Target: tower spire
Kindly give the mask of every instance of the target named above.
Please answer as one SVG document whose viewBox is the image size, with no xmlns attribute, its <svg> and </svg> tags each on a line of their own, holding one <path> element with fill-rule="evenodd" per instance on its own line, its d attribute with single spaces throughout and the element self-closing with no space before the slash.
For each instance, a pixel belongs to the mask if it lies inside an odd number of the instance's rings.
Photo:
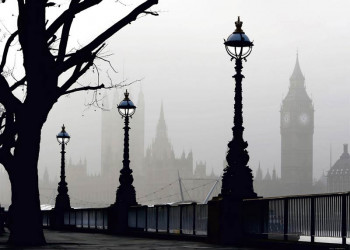
<svg viewBox="0 0 350 250">
<path fill-rule="evenodd" d="M 167 137 L 167 128 L 165 120 L 163 104 L 163 101 L 161 101 L 161 106 L 159 119 L 157 127 L 157 134 L 161 137 Z"/>
<path fill-rule="evenodd" d="M 330 144 L 330 170 L 332 166 L 332 144 Z"/>
<path fill-rule="evenodd" d="M 299 81 L 303 83 L 305 79 L 303 74 L 302 73 L 299 62 L 298 50 L 296 56 L 296 61 L 294 69 L 292 74 L 290 78 L 291 83 L 292 81 L 296 81 L 300 82 Z"/>
<path fill-rule="evenodd" d="M 262 171 L 260 166 L 260 162 L 259 160 L 259 165 L 257 171 L 256 172 L 256 176 L 255 180 L 257 181 L 261 181 L 263 177 L 262 176 Z"/>
<path fill-rule="evenodd" d="M 163 101 L 162 99 L 161 104 L 160 114 L 159 121 L 164 120 L 165 120 L 164 116 Z"/>
</svg>

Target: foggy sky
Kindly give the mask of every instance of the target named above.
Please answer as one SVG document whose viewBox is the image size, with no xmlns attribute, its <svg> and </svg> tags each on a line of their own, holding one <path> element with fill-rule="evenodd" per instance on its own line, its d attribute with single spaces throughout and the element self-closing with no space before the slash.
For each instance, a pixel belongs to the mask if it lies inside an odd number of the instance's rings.
<svg viewBox="0 0 350 250">
<path fill-rule="evenodd" d="M 234 64 L 226 53 L 223 42 L 234 30 L 237 16 L 243 21 L 243 29 L 255 45 L 247 62 L 243 62 L 243 87 L 244 137 L 249 143 L 250 166 L 255 171 L 260 160 L 264 171 L 275 166 L 280 175 L 280 145 L 279 112 L 282 99 L 288 92 L 289 79 L 294 67 L 297 50 L 308 94 L 312 97 L 315 109 L 314 156 L 314 177 L 319 177 L 323 170 L 329 170 L 329 150 L 331 143 L 333 148 L 333 163 L 342 153 L 342 144 L 350 142 L 349 112 L 350 108 L 349 93 L 350 51 L 349 47 L 350 35 L 349 0 L 332 1 L 320 0 L 290 0 L 286 1 L 274 0 L 222 0 L 218 1 L 200 0 L 160 0 L 159 4 L 152 9 L 161 11 L 159 17 L 147 16 L 139 19 L 109 39 L 106 52 L 114 54 L 108 58 L 119 73 L 113 74 L 113 81 L 142 79 L 141 83 L 145 98 L 146 108 L 145 147 L 149 145 L 154 137 L 162 100 L 164 104 L 165 118 L 168 125 L 168 133 L 177 155 L 181 154 L 183 149 L 187 152 L 192 149 L 195 161 L 207 161 L 208 173 L 213 167 L 217 175 L 221 171 L 228 141 L 232 140 L 234 84 Z M 81 93 L 61 98 L 50 114 L 43 130 L 39 166 L 41 175 L 46 166 L 52 176 L 59 175 L 60 149 L 55 137 L 63 122 L 72 138 L 67 147 L 67 156 L 77 161 L 86 157 L 90 173 L 98 173 L 100 169 L 100 148 L 101 114 L 100 110 L 84 106 L 89 100 L 89 94 Z M 137 1 L 124 0 L 126 7 L 111 1 L 75 18 L 71 39 L 71 47 L 87 43 L 91 37 L 135 7 Z M 129 90 L 136 101 L 140 84 L 135 84 Z M 82 81 L 96 81 L 96 73 L 85 77 Z M 102 71 L 111 70 L 106 63 L 99 62 Z M 1 21 L 6 22 L 6 15 L 1 15 Z M 51 9 L 52 14 L 61 10 Z M 62 1 L 64 7 L 68 1 Z"/>
</svg>

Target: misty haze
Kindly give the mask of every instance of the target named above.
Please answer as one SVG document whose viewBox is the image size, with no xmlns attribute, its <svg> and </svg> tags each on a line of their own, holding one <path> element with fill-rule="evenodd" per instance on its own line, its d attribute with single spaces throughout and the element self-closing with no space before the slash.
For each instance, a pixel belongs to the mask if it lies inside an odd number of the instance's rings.
<svg viewBox="0 0 350 250">
<path fill-rule="evenodd" d="M 235 77 L 237 64 L 226 54 L 224 41 L 237 27 L 237 16 L 241 18 L 244 32 L 254 44 L 247 60 L 242 60 L 243 138 L 248 144 L 249 161 L 246 165 L 252 170 L 254 195 L 243 198 L 270 197 L 346 192 L 350 191 L 350 158 L 348 145 L 350 141 L 350 86 L 349 82 L 350 62 L 350 20 L 348 16 L 350 2 L 343 0 L 334 2 L 322 0 L 301 1 L 255 0 L 188 1 L 164 0 L 151 8 L 157 15 L 147 13 L 108 39 L 103 51 L 106 60 L 97 61 L 77 82 L 82 86 L 97 83 L 116 87 L 72 93 L 62 96 L 54 105 L 42 129 L 38 165 L 38 171 L 41 209 L 54 208 L 62 173 L 62 145 L 56 138 L 63 124 L 70 138 L 64 146 L 65 179 L 72 208 L 105 208 L 117 202 L 116 195 L 125 158 L 126 115 L 122 117 L 118 105 L 129 98 L 136 107 L 128 122 L 128 153 L 138 205 L 199 204 L 198 211 L 208 213 L 204 205 L 222 196 L 224 170 L 229 164 L 226 157 L 230 150 L 228 143 L 233 139 L 235 92 Z M 115 22 L 115 15 L 122 17 L 143 2 L 126 1 L 125 6 L 117 1 L 104 1 L 93 10 L 79 14 L 71 28 L 67 51 L 79 49 Z M 8 37 L 17 26 L 16 5 L 7 0 L 5 8 L 0 8 L 0 46 L 2 51 Z M 11 185 L 5 168 L 0 167 L 0 205 L 7 210 L 11 204 Z M 310 236 L 303 231 L 304 219 L 309 220 L 314 204 L 306 204 L 298 222 L 291 220 L 289 225 L 299 237 Z M 280 221 L 288 204 L 273 199 L 270 220 Z M 23 59 L 9 53 L 7 64 L 14 68 L 12 74 L 23 75 L 23 70 L 16 68 L 23 64 Z M 48 8 L 46 16 L 55 16 L 69 6 L 70 1 L 62 0 L 59 7 Z M 14 91 L 16 97 L 22 100 L 26 99 L 26 86 Z M 69 69 L 57 79 L 60 86 L 68 79 L 73 70 Z M 321 238 L 331 229 L 316 226 Z M 320 207 L 329 202 L 321 200 L 315 205 Z M 298 201 L 292 200 L 288 206 L 298 206 Z M 275 231 L 284 232 L 276 223 Z M 198 234 L 206 235 L 207 231 L 200 229 Z M 0 106 L 0 114 L 6 111 Z"/>
</svg>

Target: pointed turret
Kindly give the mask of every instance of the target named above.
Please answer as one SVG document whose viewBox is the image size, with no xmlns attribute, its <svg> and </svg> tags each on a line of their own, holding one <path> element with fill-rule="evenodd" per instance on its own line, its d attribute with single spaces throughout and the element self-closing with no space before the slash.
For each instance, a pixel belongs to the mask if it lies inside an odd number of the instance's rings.
<svg viewBox="0 0 350 250">
<path fill-rule="evenodd" d="M 330 170 L 332 166 L 332 146 L 330 143 Z"/>
<path fill-rule="evenodd" d="M 297 54 L 296 61 L 293 72 L 290 78 L 291 83 L 292 81 L 296 81 L 304 83 L 305 79 L 303 75 L 299 64 L 298 53 Z"/>
<path fill-rule="evenodd" d="M 264 179 L 266 181 L 271 181 L 271 176 L 269 172 L 269 169 L 267 169 L 267 172 Z"/>
<path fill-rule="evenodd" d="M 259 163 L 258 170 L 256 172 L 256 176 L 255 180 L 258 181 L 262 181 L 262 171 L 260 165 L 260 160 Z"/>
<path fill-rule="evenodd" d="M 305 79 L 303 74 L 302 74 L 299 62 L 298 54 L 297 53 L 296 61 L 293 72 L 290 78 L 290 82 L 289 89 L 288 93 L 282 102 L 281 111 L 283 111 L 283 109 L 290 109 L 291 107 L 292 106 L 297 109 L 302 106 L 306 106 L 313 111 L 313 104 L 311 99 L 307 93 L 306 91 L 305 84 Z M 289 117 L 284 119 L 289 121 Z"/>
<path fill-rule="evenodd" d="M 162 100 L 161 105 L 160 114 L 157 126 L 157 136 L 158 136 L 162 138 L 167 138 L 167 128 L 165 120 L 163 105 L 163 101 Z"/>
<path fill-rule="evenodd" d="M 163 101 L 161 104 L 160 114 L 157 126 L 156 135 L 153 143 L 152 144 L 152 154 L 155 158 L 162 159 L 174 158 L 174 152 L 167 133 L 167 127 L 164 116 Z"/>
</svg>

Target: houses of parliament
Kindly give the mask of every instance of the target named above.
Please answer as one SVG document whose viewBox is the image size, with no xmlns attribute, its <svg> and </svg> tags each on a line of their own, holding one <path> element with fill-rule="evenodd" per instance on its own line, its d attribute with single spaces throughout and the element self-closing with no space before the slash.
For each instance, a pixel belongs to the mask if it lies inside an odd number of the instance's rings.
<svg viewBox="0 0 350 250">
<path fill-rule="evenodd" d="M 145 102 L 142 90 L 140 90 L 137 100 L 137 111 L 132 118 L 132 131 L 130 135 L 130 166 L 133 171 L 134 185 L 137 192 L 137 201 L 142 204 L 155 204 L 185 201 L 203 202 L 209 192 L 219 177 L 212 172 L 208 176 L 205 162 L 200 161 L 194 165 L 193 155 L 192 151 L 176 156 L 168 134 L 163 102 L 160 106 L 160 112 L 155 137 L 150 145 L 145 150 Z M 66 163 L 66 180 L 68 184 L 68 193 L 73 207 L 105 207 L 115 202 L 117 188 L 119 184 L 119 176 L 122 165 L 124 133 L 123 128 L 124 123 L 117 114 L 117 106 L 123 97 L 116 90 L 111 104 L 107 95 L 103 100 L 103 108 L 101 118 L 101 172 L 97 175 L 89 175 L 87 169 L 88 162 L 84 159 L 77 162 L 68 159 Z M 58 180 L 50 180 L 47 169 L 45 169 L 43 177 L 39 180 L 40 198 L 42 204 L 54 204 L 57 193 L 57 186 Z M 10 186 L 5 172 L 0 173 L 0 203 L 6 206 L 10 203 L 11 196 Z M 212 195 L 217 195 L 221 187 L 217 185 Z"/>
</svg>

